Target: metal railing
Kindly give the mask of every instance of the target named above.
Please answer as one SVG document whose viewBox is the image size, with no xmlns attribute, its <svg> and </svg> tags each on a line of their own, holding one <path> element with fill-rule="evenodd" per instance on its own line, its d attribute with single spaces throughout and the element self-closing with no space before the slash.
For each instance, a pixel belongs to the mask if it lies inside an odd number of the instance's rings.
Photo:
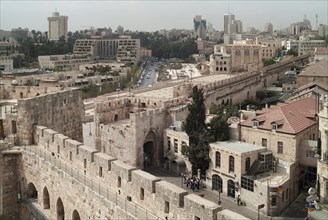
<svg viewBox="0 0 328 220">
<path fill-rule="evenodd" d="M 21 204 L 28 209 L 37 220 L 48 220 L 48 219 L 33 203 L 33 202 L 28 199 L 27 200 L 23 200 L 22 199 Z"/>
<path fill-rule="evenodd" d="M 139 219 L 152 220 L 163 220 L 154 214 L 143 208 L 139 205 L 135 203 L 120 195 L 111 189 L 102 184 L 98 181 L 91 177 L 90 177 L 74 168 L 69 164 L 57 158 L 50 153 L 44 150 L 37 146 L 26 146 L 25 149 L 29 152 L 35 154 L 64 172 L 71 177 L 75 179 L 80 183 L 83 184 L 91 189 L 99 195 L 118 206 L 127 212 Z"/>
</svg>

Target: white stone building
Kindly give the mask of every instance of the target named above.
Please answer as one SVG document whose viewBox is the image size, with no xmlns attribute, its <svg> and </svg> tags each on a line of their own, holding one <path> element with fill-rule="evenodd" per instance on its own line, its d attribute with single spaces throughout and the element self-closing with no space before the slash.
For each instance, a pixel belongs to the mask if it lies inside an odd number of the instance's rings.
<svg viewBox="0 0 328 220">
<path fill-rule="evenodd" d="M 63 35 L 67 40 L 67 35 L 68 27 L 67 23 L 68 19 L 68 16 L 61 16 L 60 17 L 59 12 L 53 12 L 52 15 L 52 17 L 48 17 L 48 39 L 51 41 L 58 41 Z"/>
<path fill-rule="evenodd" d="M 318 160 L 318 170 L 317 189 L 319 193 L 320 203 L 328 207 L 328 97 L 326 94 L 325 96 L 321 96 L 320 101 L 320 105 L 319 109 L 320 109 L 318 116 L 319 116 L 319 127 L 320 137 L 318 150 L 317 152 L 319 157 Z"/>
<path fill-rule="evenodd" d="M 317 103 L 316 99 L 310 98 L 304 98 L 288 103 L 278 104 L 278 105 L 256 111 L 255 117 L 248 117 L 248 119 L 241 123 L 241 136 L 240 140 L 249 143 L 260 145 L 265 147 L 273 153 L 273 156 L 280 160 L 286 161 L 295 164 L 290 172 L 290 196 L 293 202 L 300 192 L 300 189 L 305 185 L 314 185 L 317 167 L 316 160 L 314 157 L 314 153 L 318 136 L 318 125 L 315 118 L 315 111 L 317 108 Z"/>
<path fill-rule="evenodd" d="M 260 211 L 263 214 L 272 216 L 277 215 L 287 208 L 292 201 L 289 196 L 289 174 L 292 163 L 287 163 L 281 160 L 278 162 L 273 156 L 272 152 L 262 146 L 236 141 L 227 141 L 223 142 L 210 143 L 210 166 L 207 172 L 207 186 L 217 191 L 226 196 L 235 198 L 239 195 L 242 202 L 252 209 L 256 210 L 258 205 L 264 204 L 265 208 Z"/>
<path fill-rule="evenodd" d="M 85 64 L 90 62 L 88 58 L 86 56 L 68 55 L 47 55 L 45 56 L 39 56 L 38 59 L 40 68 L 45 69 L 53 69 L 58 68 L 64 70 L 78 70 L 80 65 Z"/>
<path fill-rule="evenodd" d="M 9 58 L 11 57 L 5 56 L 0 56 L 0 70 L 12 70 L 13 68 L 13 59 Z"/>
<path fill-rule="evenodd" d="M 211 55 L 210 56 L 210 73 L 215 74 L 219 74 L 221 73 L 226 74 L 230 74 L 231 72 L 231 55 L 228 54 L 223 52 L 218 52 Z"/>
</svg>

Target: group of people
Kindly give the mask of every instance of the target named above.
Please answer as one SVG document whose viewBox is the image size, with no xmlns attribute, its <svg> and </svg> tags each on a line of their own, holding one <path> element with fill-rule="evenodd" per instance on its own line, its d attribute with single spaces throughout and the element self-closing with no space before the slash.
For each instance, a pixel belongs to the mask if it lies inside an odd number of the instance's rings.
<svg viewBox="0 0 328 220">
<path fill-rule="evenodd" d="M 185 173 L 183 177 L 184 177 L 184 184 L 186 184 L 186 187 L 192 189 L 194 192 L 196 189 L 200 189 L 202 187 L 202 183 L 201 179 L 200 179 L 195 176 L 190 176 L 190 175 Z"/>
</svg>

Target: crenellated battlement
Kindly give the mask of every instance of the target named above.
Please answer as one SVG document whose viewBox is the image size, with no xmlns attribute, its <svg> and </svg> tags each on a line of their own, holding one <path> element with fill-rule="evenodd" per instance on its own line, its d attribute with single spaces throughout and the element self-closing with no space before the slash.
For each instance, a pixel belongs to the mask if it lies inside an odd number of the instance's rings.
<svg viewBox="0 0 328 220">
<path fill-rule="evenodd" d="M 49 94 L 56 93 L 63 91 L 63 88 L 55 87 L 48 87 L 28 86 L 19 86 L 11 85 L 13 86 L 5 85 L 0 85 L 0 99 L 24 99 L 34 97 L 36 96 Z M 72 88 L 68 89 L 71 90 Z"/>
<path fill-rule="evenodd" d="M 104 185 L 108 187 L 113 191 L 144 208 L 162 219 L 166 216 L 170 219 L 191 219 L 195 216 L 208 219 L 216 219 L 217 214 L 222 208 L 214 203 L 196 196 L 190 196 L 186 190 L 165 181 L 163 181 L 159 178 L 124 162 L 116 159 L 93 148 L 86 146 L 59 133 L 43 126 L 36 126 L 34 130 L 34 140 L 37 145 L 28 147 L 33 148 L 32 152 L 36 152 L 41 157 L 48 153 L 52 158 L 46 156 L 42 159 L 53 161 L 57 159 L 57 163 L 66 170 L 82 170 L 87 177 L 99 181 L 99 185 Z M 195 212 L 194 208 L 198 208 L 199 205 L 204 212 Z M 156 109 L 149 115 L 161 112 L 161 109 Z M 205 202 L 202 206 L 200 200 Z"/>
</svg>

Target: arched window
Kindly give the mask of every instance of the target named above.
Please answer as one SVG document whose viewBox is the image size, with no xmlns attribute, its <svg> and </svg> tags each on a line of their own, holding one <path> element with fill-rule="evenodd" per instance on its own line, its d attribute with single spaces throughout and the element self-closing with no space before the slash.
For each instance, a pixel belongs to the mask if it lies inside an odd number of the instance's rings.
<svg viewBox="0 0 328 220">
<path fill-rule="evenodd" d="M 212 189 L 217 191 L 222 192 L 223 185 L 222 184 L 222 179 L 219 175 L 215 174 L 212 177 Z"/>
<path fill-rule="evenodd" d="M 234 172 L 234 157 L 233 156 L 229 156 L 229 172 Z"/>
<path fill-rule="evenodd" d="M 250 166 L 250 157 L 247 157 L 245 163 L 245 168 L 246 172 L 249 170 Z"/>
<path fill-rule="evenodd" d="M 237 56 L 240 56 L 241 54 L 240 50 L 238 48 L 235 52 L 236 57 Z"/>
<path fill-rule="evenodd" d="M 46 209 L 50 209 L 50 202 L 49 193 L 46 186 L 45 188 L 44 186 L 43 193 L 43 208 Z"/>
<path fill-rule="evenodd" d="M 215 166 L 217 167 L 221 167 L 221 156 L 220 152 L 216 152 L 216 158 L 215 162 L 216 160 Z"/>
<path fill-rule="evenodd" d="M 216 71 L 220 70 L 219 69 L 219 67 L 216 67 Z"/>
</svg>

